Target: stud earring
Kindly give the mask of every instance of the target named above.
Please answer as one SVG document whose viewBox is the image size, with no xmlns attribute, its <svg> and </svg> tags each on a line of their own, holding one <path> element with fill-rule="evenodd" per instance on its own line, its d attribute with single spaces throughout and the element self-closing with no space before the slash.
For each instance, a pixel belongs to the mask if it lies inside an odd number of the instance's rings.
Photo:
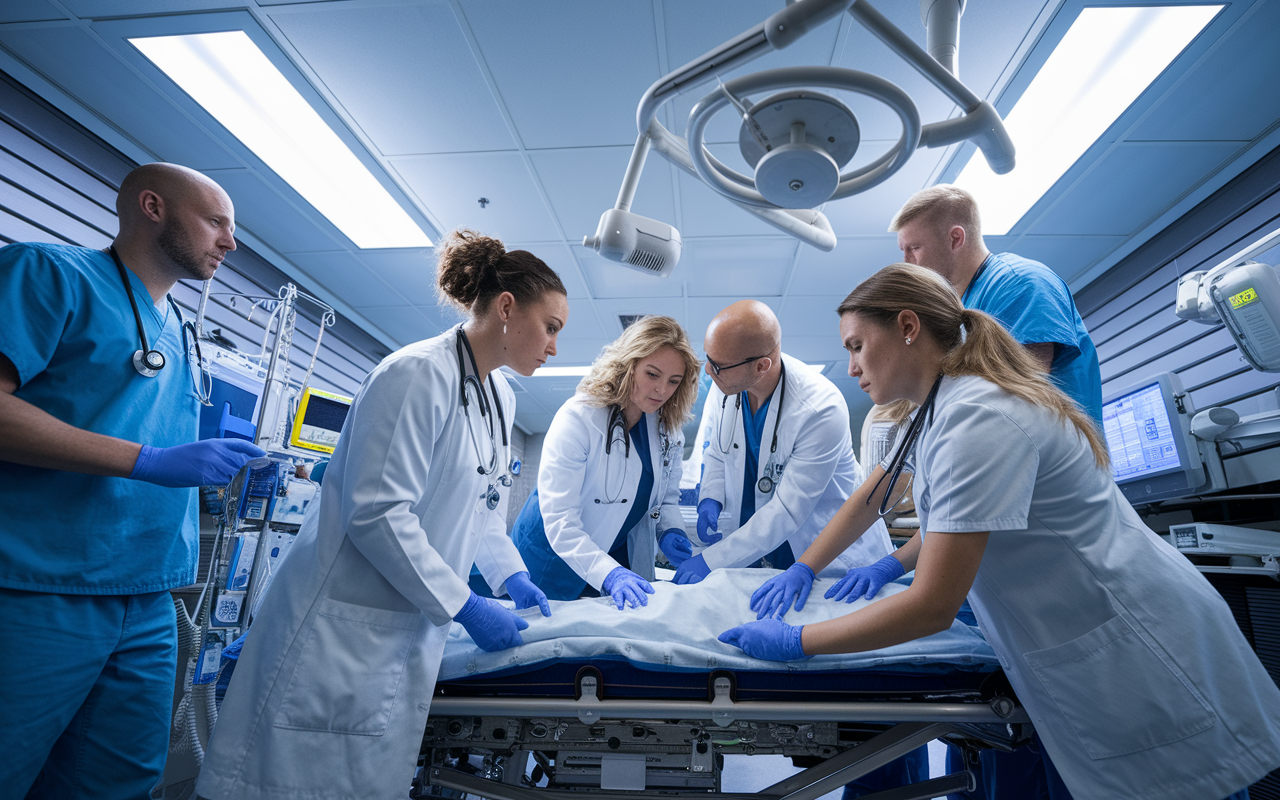
<svg viewBox="0 0 1280 800">
<path fill-rule="evenodd" d="M 909 346 L 911 344 L 912 340 L 910 337 L 906 337 L 905 342 L 905 344 Z"/>
</svg>

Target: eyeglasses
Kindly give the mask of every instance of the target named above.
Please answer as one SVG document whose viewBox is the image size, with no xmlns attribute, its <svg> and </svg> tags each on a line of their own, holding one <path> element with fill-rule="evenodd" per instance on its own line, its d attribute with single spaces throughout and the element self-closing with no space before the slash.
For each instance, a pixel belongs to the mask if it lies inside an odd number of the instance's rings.
<svg viewBox="0 0 1280 800">
<path fill-rule="evenodd" d="M 731 365 L 719 365 L 707 355 L 706 362 L 716 376 L 720 375 L 723 371 L 731 369 L 751 363 L 767 357 L 767 354 L 749 358 Z"/>
</svg>

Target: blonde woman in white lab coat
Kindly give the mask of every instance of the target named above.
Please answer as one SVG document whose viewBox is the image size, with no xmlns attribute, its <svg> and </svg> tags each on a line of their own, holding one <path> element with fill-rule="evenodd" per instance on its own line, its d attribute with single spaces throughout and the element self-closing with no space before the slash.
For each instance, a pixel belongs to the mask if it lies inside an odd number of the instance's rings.
<svg viewBox="0 0 1280 800">
<path fill-rule="evenodd" d="M 440 296 L 468 314 L 465 324 L 392 353 L 370 373 L 357 394 L 327 472 L 318 512 L 309 514 L 250 631 L 209 746 L 196 791 L 211 800 L 284 800 L 288 798 L 404 798 L 408 794 L 449 626 L 457 619 L 484 650 L 519 645 L 526 621 L 468 589 L 467 577 L 473 561 L 497 593 L 508 592 L 521 607 L 543 604 L 504 528 L 514 395 L 497 367 L 528 375 L 556 352 L 555 342 L 568 317 L 567 293 L 556 273 L 526 251 L 506 252 L 500 241 L 459 230 L 440 244 L 437 283 Z"/>
<path fill-rule="evenodd" d="M 558 410 L 545 438 L 539 470 L 537 491 L 527 500 L 511 531 L 535 583 L 552 599 L 571 600 L 581 596 L 588 586 L 613 599 L 619 609 L 648 604 L 657 548 L 676 566 L 692 554 L 678 507 L 684 440 L 681 428 L 696 398 L 700 363 L 679 323 L 668 316 L 646 316 L 635 322 L 600 354 L 574 396 Z"/>
<path fill-rule="evenodd" d="M 792 626 L 774 618 L 731 629 L 720 638 L 758 657 L 780 660 L 880 648 L 944 630 L 966 598 L 1065 786 L 1076 799 L 1218 800 L 1241 790 L 1280 765 L 1280 692 L 1244 638 L 1224 600 L 1187 559 L 1145 526 L 1110 476 L 1106 444 L 1090 418 L 1048 380 L 1035 361 L 992 316 L 963 307 L 951 286 L 930 269 L 897 263 L 866 280 L 839 306 L 841 339 L 850 353 L 849 372 L 878 404 L 906 398 L 921 407 L 887 459 L 879 465 L 800 558 L 816 571 L 856 539 L 903 490 L 905 475 L 894 481 L 900 462 L 915 473 L 913 487 L 921 533 L 894 555 L 916 576 L 910 588 L 843 617 L 814 625 Z"/>
</svg>

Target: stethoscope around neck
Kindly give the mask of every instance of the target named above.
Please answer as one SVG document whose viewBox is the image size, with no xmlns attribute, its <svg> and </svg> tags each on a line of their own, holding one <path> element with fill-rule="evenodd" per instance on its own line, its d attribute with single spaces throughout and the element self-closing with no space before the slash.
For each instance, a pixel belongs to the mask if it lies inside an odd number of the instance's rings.
<svg viewBox="0 0 1280 800">
<path fill-rule="evenodd" d="M 625 415 L 621 405 L 614 404 L 609 407 L 609 413 L 605 435 L 604 498 L 595 498 L 595 504 L 604 504 L 627 503 L 629 499 L 622 496 L 626 481 L 626 465 L 630 452 L 630 437 Z M 619 434 L 623 444 L 623 459 L 622 480 L 615 492 L 610 489 L 613 462 L 612 451 Z M 659 422 L 658 433 L 664 470 L 670 464 L 672 444 L 663 424 Z M 643 414 L 639 423 L 644 423 Z"/>
<path fill-rule="evenodd" d="M 764 475 L 757 481 L 757 491 L 766 494 L 771 493 L 781 479 L 785 466 L 776 462 L 776 454 L 778 439 L 778 429 L 782 416 L 786 385 L 785 362 L 780 364 L 781 370 L 778 387 L 778 398 L 768 460 L 764 470 Z M 734 421 L 730 428 L 731 434 L 728 447 L 723 444 L 723 431 L 728 395 L 722 397 L 722 407 L 717 434 L 717 438 L 721 451 L 727 453 L 730 446 L 733 446 L 736 435 L 737 419 L 740 415 L 742 392 L 735 394 L 735 411 L 732 416 Z"/>
<path fill-rule="evenodd" d="M 925 402 L 921 405 L 906 432 L 890 463 L 889 470 L 882 475 L 868 496 L 866 503 L 870 504 L 872 498 L 885 478 L 889 477 L 889 484 L 879 506 L 878 515 L 883 518 L 901 499 L 891 504 L 889 502 L 892 492 L 923 429 L 926 417 L 932 418 L 936 397 L 943 377 L 940 373 L 933 384 Z"/>
<path fill-rule="evenodd" d="M 166 365 L 164 353 L 149 346 L 140 312 L 127 271 L 113 243 L 108 248 L 108 252 L 116 265 L 132 310 L 141 347 L 132 355 L 132 363 L 136 371 L 143 377 L 156 377 Z M 193 356 L 200 375 L 199 380 L 192 374 L 196 396 L 203 406 L 211 406 L 212 378 L 205 368 L 197 332 L 193 323 L 184 320 L 181 310 L 171 296 L 166 295 L 168 302 L 178 319 L 181 327 L 183 343 L 189 357 Z"/>
<path fill-rule="evenodd" d="M 479 370 L 468 338 L 461 324 L 456 330 L 455 346 L 459 364 L 461 402 L 467 422 L 467 429 L 479 461 L 476 473 L 487 477 L 495 475 L 499 469 L 498 431 L 501 435 L 503 451 L 510 453 L 504 413 L 492 374 L 488 378 L 492 401 L 492 405 L 478 376 Z M 501 498 L 497 485 L 509 487 L 513 484 L 511 476 L 520 474 L 521 460 L 512 458 L 506 464 L 507 472 L 491 480 L 483 495 L 489 510 L 495 510 Z M 476 390 L 478 411 L 482 420 L 487 422 L 490 453 L 487 465 L 470 417 L 470 399 L 467 393 L 469 386 Z M 473 372 L 468 374 L 463 356 L 464 348 Z"/>
</svg>

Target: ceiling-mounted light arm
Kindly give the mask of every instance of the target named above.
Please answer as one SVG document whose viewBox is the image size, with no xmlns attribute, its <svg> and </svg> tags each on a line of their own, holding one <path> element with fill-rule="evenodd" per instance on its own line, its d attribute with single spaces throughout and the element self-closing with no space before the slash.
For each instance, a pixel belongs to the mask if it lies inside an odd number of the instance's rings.
<svg viewBox="0 0 1280 800">
<path fill-rule="evenodd" d="M 824 252 L 829 252 L 835 248 L 836 237 L 825 215 L 815 210 L 801 209 L 764 208 L 741 203 L 730 198 L 736 205 L 759 218 L 764 222 Z M 683 140 L 673 135 L 655 120 L 651 125 L 648 137 L 653 148 L 676 166 L 693 177 L 698 177 Z"/>
<path fill-rule="evenodd" d="M 922 48 L 864 0 L 856 0 L 849 9 L 850 14 L 962 108 L 966 112 L 965 117 L 926 125 L 920 139 L 919 146 L 936 147 L 970 139 L 980 148 L 992 170 L 998 174 L 1008 173 L 1015 166 L 1015 149 L 999 115 L 992 106 L 968 89 L 951 71 Z M 936 0 L 938 4 L 954 0 Z"/>
<path fill-rule="evenodd" d="M 916 148 L 921 135 L 921 125 L 916 107 L 908 95 L 893 83 L 872 74 L 842 68 L 813 66 L 780 68 L 747 75 L 725 82 L 724 91 L 708 94 L 691 109 L 685 140 L 696 175 L 721 194 L 743 204 L 765 208 L 778 207 L 756 190 L 754 180 L 727 167 L 712 156 L 702 144 L 705 130 L 712 117 L 728 103 L 725 92 L 737 96 L 798 86 L 833 88 L 863 94 L 886 103 L 898 116 L 904 129 L 895 147 L 870 164 L 840 176 L 839 183 L 830 199 L 839 199 L 868 189 L 886 179 L 904 165 Z"/>
<path fill-rule="evenodd" d="M 958 54 L 959 22 L 964 10 L 965 0 L 920 0 L 921 19 L 926 28 L 926 49 L 928 54 L 953 75 L 958 76 L 957 60 Z"/>
</svg>

